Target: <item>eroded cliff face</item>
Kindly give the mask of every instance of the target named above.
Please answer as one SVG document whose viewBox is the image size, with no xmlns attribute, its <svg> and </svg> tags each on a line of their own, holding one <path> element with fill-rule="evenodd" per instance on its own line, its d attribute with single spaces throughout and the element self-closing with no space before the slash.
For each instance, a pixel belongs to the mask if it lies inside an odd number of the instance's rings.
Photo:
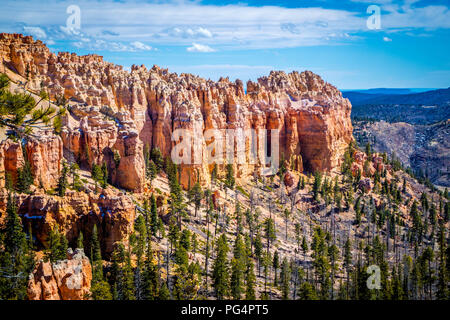
<svg viewBox="0 0 450 320">
<path fill-rule="evenodd" d="M 85 300 L 89 299 L 92 276 L 92 269 L 89 260 L 84 253 L 83 249 L 75 249 L 75 253 L 69 248 L 67 255 L 67 259 L 59 261 L 55 263 L 47 262 L 40 260 L 37 264 L 35 269 L 30 276 L 27 292 L 29 300 Z"/>
<path fill-rule="evenodd" d="M 132 66 L 130 73 L 121 67 L 104 61 L 102 57 L 95 55 L 79 56 L 67 53 L 52 54 L 41 41 L 15 34 L 0 34 L 0 55 L 5 66 L 30 79 L 29 88 L 39 89 L 41 85 L 48 89 L 52 97 L 62 95 L 86 106 L 78 106 L 76 111 L 69 115 L 62 136 L 64 154 L 83 160 L 89 165 L 93 162 L 107 162 L 114 175 L 114 182 L 119 186 L 139 192 L 144 182 L 144 163 L 141 152 L 144 145 L 160 148 L 164 156 L 168 156 L 175 144 L 171 139 L 173 131 L 179 128 L 203 132 L 209 129 L 280 129 L 279 147 L 280 153 L 290 166 L 300 171 L 329 171 L 338 167 L 346 146 L 352 138 L 352 127 L 350 119 L 351 105 L 337 89 L 311 72 L 271 72 L 269 76 L 260 78 L 256 83 L 248 81 L 246 93 L 240 79 L 233 82 L 223 78 L 216 82 L 188 74 L 177 75 L 155 66 L 149 70 L 143 66 Z M 190 178 L 192 184 L 199 178 L 203 184 L 209 181 L 210 164 L 207 148 L 208 141 L 204 139 L 192 150 L 192 156 L 197 155 L 201 160 L 198 164 L 181 165 L 181 183 L 186 187 Z M 246 164 L 234 164 L 238 180 L 252 174 L 257 165 Z M 102 120 L 97 111 L 106 106 L 110 108 L 111 120 Z M 115 151 L 120 152 L 121 160 L 117 169 L 112 157 Z"/>
<path fill-rule="evenodd" d="M 34 184 L 42 187 L 46 189 L 53 187 L 57 184 L 58 179 L 62 165 L 63 153 L 63 146 L 61 138 L 51 132 L 42 131 L 35 137 L 31 137 L 23 144 L 18 142 L 14 142 L 10 140 L 5 140 L 0 142 L 0 171 L 2 175 L 0 179 L 0 188 L 5 187 L 5 177 L 4 173 L 8 173 L 15 182 L 17 178 L 17 169 L 23 166 L 26 158 L 30 164 L 34 179 Z"/>
<path fill-rule="evenodd" d="M 24 194 L 16 195 L 15 199 L 18 204 L 18 212 L 25 226 L 31 226 L 32 232 L 36 239 L 39 248 L 48 247 L 48 238 L 51 230 L 57 228 L 65 235 L 72 247 L 76 244 L 81 231 L 86 239 L 90 239 L 94 225 L 98 228 L 98 235 L 102 248 L 102 254 L 108 258 L 113 251 L 115 243 L 121 241 L 127 244 L 129 236 L 132 232 L 135 218 L 135 207 L 130 198 L 124 194 L 113 189 L 104 189 L 100 193 L 88 192 L 77 192 L 69 190 L 64 197 L 60 197 L 44 194 L 37 189 L 32 195 Z M 8 194 L 5 189 L 0 194 L 0 226 L 3 222 L 5 214 Z M 89 241 L 85 239 L 85 245 L 89 247 Z"/>
</svg>

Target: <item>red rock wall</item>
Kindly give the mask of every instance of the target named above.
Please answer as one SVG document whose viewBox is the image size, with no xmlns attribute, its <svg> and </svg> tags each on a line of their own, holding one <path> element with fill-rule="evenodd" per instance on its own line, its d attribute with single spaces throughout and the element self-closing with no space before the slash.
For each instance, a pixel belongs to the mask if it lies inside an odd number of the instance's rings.
<svg viewBox="0 0 450 320">
<path fill-rule="evenodd" d="M 5 65 L 24 76 L 28 64 L 32 77 L 30 87 L 43 85 L 48 88 L 52 96 L 63 95 L 91 106 L 108 106 L 114 111 L 128 116 L 132 123 L 133 137 L 129 145 L 120 138 L 116 138 L 118 144 L 111 146 L 109 129 L 105 127 L 93 131 L 89 120 L 82 125 L 83 120 L 79 121 L 85 141 L 81 142 L 75 131 L 79 131 L 76 126 L 62 135 L 65 151 L 77 154 L 84 143 L 92 150 L 97 161 L 107 160 L 104 154 L 105 148 L 122 148 L 121 155 L 125 157 L 121 170 L 131 174 L 132 179 L 118 173 L 116 178 L 120 186 L 130 189 L 139 190 L 143 182 L 143 159 L 138 154 L 144 144 L 160 148 L 164 155 L 169 155 L 174 144 L 171 140 L 171 133 L 178 128 L 207 130 L 240 128 L 249 129 L 280 129 L 280 151 L 288 161 L 295 159 L 297 168 L 312 171 L 332 170 L 338 167 L 346 146 L 352 140 L 352 129 L 350 117 L 351 106 L 349 101 L 343 98 L 340 91 L 311 72 L 297 73 L 271 72 L 269 76 L 260 78 L 256 83 L 248 81 L 246 94 L 241 80 L 231 82 L 227 79 L 221 79 L 217 82 L 206 80 L 190 74 L 177 75 L 155 66 L 149 70 L 143 66 L 132 66 L 130 73 L 118 66 L 104 61 L 102 57 L 95 55 L 79 56 L 67 53 L 52 54 L 42 42 L 20 35 L 0 34 L 0 53 Z M 205 141 L 194 153 L 201 154 L 201 165 L 182 166 L 182 183 L 186 185 L 190 174 L 192 182 L 196 180 L 196 171 L 203 182 L 209 182 L 206 150 Z M 240 165 L 235 168 L 239 179 L 253 173 L 254 167 L 250 165 Z"/>
</svg>

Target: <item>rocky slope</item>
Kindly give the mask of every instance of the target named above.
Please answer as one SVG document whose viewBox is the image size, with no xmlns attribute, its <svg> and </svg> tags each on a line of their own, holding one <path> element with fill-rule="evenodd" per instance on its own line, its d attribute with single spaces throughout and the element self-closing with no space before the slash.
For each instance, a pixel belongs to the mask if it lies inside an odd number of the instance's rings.
<svg viewBox="0 0 450 320">
<path fill-rule="evenodd" d="M 441 186 L 450 187 L 449 169 L 448 165 L 450 160 L 450 120 L 446 120 L 432 125 L 415 125 L 402 122 L 394 123 L 390 123 L 383 121 L 372 122 L 362 121 L 354 122 L 354 135 L 358 142 L 363 146 L 368 142 L 372 144 L 375 150 L 388 153 L 390 155 L 395 154 L 404 165 L 405 167 L 409 167 L 420 176 L 425 176 L 429 178 L 432 183 Z"/>
<path fill-rule="evenodd" d="M 42 86 L 48 89 L 52 97 L 63 95 L 72 100 L 71 104 L 84 104 L 68 116 L 62 136 L 64 155 L 83 160 L 88 167 L 93 163 L 107 162 L 111 172 L 118 171 L 112 180 L 119 186 L 136 192 L 142 189 L 144 181 L 142 146 L 158 147 L 165 156 L 170 155 L 174 143 L 171 139 L 172 132 L 178 128 L 203 131 L 210 129 L 280 129 L 280 153 L 298 169 L 329 171 L 338 167 L 346 146 L 352 138 L 352 127 L 350 119 L 351 105 L 338 90 L 311 72 L 297 73 L 271 72 L 269 76 L 260 78 L 256 83 L 249 81 L 245 93 L 242 81 L 231 82 L 226 78 L 215 82 L 187 74 L 178 75 L 155 66 L 149 70 L 144 66 L 133 66 L 130 73 L 121 67 L 104 61 L 101 56 L 94 55 L 80 56 L 68 53 L 53 54 L 41 41 L 17 34 L 0 34 L 0 55 L 3 69 L 11 70 L 29 79 L 28 88 L 37 90 Z M 193 183 L 198 177 L 202 183 L 209 183 L 208 172 L 213 169 L 208 163 L 207 143 L 204 138 L 192 151 L 202 159 L 197 164 L 181 166 L 181 183 L 186 187 L 190 178 Z M 258 165 L 234 164 L 238 179 L 248 177 Z M 103 107 L 109 107 L 110 120 L 101 120 L 98 111 Z M 112 157 L 115 151 L 119 151 L 121 158 L 120 167 L 115 170 Z M 118 172 L 127 172 L 126 176 Z M 89 154 L 84 150 L 92 150 Z"/>
</svg>

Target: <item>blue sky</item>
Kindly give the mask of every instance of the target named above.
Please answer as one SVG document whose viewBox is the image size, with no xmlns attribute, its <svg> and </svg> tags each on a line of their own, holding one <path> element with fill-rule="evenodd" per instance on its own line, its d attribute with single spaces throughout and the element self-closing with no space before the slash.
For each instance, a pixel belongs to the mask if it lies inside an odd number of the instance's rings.
<svg viewBox="0 0 450 320">
<path fill-rule="evenodd" d="M 54 52 L 67 51 L 79 54 L 97 53 L 104 56 L 105 60 L 128 67 L 134 64 L 145 64 L 148 68 L 155 64 L 175 72 L 188 72 L 216 80 L 221 76 L 228 76 L 232 79 L 239 78 L 244 81 L 268 74 L 271 70 L 298 71 L 311 70 L 341 89 L 359 89 L 379 87 L 406 88 L 441 88 L 450 86 L 450 9 L 448 0 L 317 0 L 307 1 L 273 0 L 245 1 L 223 0 L 185 1 L 181 0 L 167 1 L 113 1 L 71 1 L 49 0 L 43 6 L 42 1 L 18 0 L 2 0 L 0 15 L 0 32 L 18 32 L 31 35 L 44 41 Z M 380 7 L 380 29 L 368 29 L 367 21 L 372 15 L 366 11 L 371 4 Z M 77 8 L 71 10 L 70 6 L 76 4 L 79 9 L 79 26 L 77 22 Z"/>
</svg>

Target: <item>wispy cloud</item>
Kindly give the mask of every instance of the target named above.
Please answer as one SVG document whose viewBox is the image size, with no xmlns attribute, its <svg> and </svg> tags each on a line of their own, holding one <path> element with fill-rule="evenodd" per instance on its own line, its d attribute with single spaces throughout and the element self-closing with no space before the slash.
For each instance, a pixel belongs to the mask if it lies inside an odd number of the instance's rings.
<svg viewBox="0 0 450 320">
<path fill-rule="evenodd" d="M 23 29 L 24 32 L 37 38 L 43 40 L 47 38 L 47 35 L 45 31 L 41 28 L 40 27 L 24 26 Z"/>
<path fill-rule="evenodd" d="M 383 41 L 386 42 L 392 42 L 392 39 L 388 37 L 384 36 L 386 37 L 383 37 Z"/>
<path fill-rule="evenodd" d="M 135 41 L 131 43 L 131 47 L 132 45 L 135 49 L 139 50 L 148 51 L 152 49 L 152 47 L 145 44 L 139 41 Z"/>
<path fill-rule="evenodd" d="M 213 52 L 217 51 L 207 45 L 197 44 L 199 43 L 193 43 L 192 46 L 187 48 L 187 51 L 190 52 L 201 52 L 203 53 Z"/>
<path fill-rule="evenodd" d="M 50 0 L 47 5 L 48 10 L 42 11 L 42 3 L 23 0 L 12 1 L 6 0 L 2 4 L 0 15 L 0 27 L 6 31 L 20 31 L 30 33 L 38 38 L 71 41 L 77 46 L 100 46 L 107 50 L 147 50 L 151 46 L 189 46 L 191 52 L 211 52 L 211 50 L 229 50 L 294 47 L 346 43 L 360 39 L 368 31 L 366 24 L 367 14 L 365 10 L 360 11 L 328 9 L 322 7 L 308 8 L 287 8 L 278 6 L 220 5 L 205 5 L 200 2 L 176 1 L 165 3 L 158 1 L 153 3 L 137 0 L 130 2 L 108 0 L 104 1 L 93 1 L 81 0 L 76 2 L 81 10 L 81 30 L 67 29 L 66 24 L 67 14 L 66 9 L 72 3 L 68 1 Z M 427 5 L 418 7 L 422 2 L 415 0 L 351 0 L 358 3 L 379 4 L 382 8 L 382 27 L 384 32 L 412 32 L 410 30 L 450 28 L 450 11 L 448 6 Z M 21 30 L 11 30 L 18 25 L 22 25 Z M 135 46 L 136 41 L 145 45 Z M 90 43 L 81 40 L 90 38 Z M 103 45 L 102 40 L 112 45 Z"/>
</svg>

